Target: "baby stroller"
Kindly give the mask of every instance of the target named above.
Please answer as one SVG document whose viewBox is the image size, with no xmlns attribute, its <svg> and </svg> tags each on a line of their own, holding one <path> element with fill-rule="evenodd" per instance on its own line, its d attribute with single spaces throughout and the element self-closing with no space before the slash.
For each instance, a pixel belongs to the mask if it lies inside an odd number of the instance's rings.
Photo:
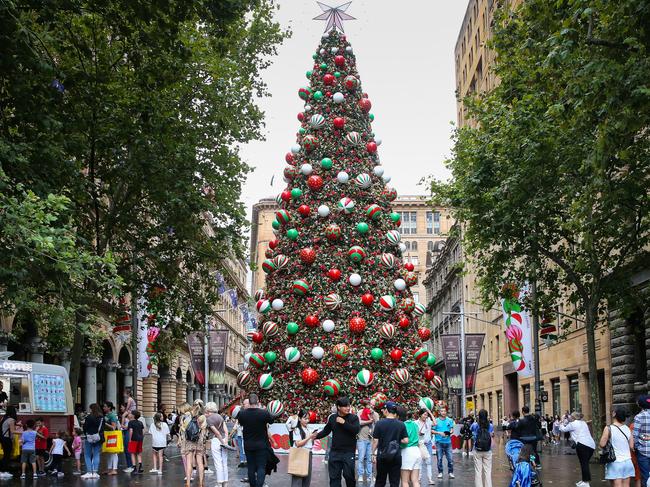
<svg viewBox="0 0 650 487">
<path fill-rule="evenodd" d="M 508 487 L 543 487 L 537 471 L 529 462 L 524 461 L 518 462 L 519 453 L 524 445 L 521 441 L 514 439 L 508 441 L 505 446 L 505 452 L 510 464 L 510 468 L 513 473 L 512 480 Z"/>
</svg>

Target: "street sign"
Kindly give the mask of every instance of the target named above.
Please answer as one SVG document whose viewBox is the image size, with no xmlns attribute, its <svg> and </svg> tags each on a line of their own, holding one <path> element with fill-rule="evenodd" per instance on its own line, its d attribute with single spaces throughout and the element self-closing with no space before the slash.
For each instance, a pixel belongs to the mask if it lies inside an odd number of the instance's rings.
<svg viewBox="0 0 650 487">
<path fill-rule="evenodd" d="M 540 395 L 541 397 L 541 402 L 548 402 L 548 391 L 541 391 Z"/>
</svg>

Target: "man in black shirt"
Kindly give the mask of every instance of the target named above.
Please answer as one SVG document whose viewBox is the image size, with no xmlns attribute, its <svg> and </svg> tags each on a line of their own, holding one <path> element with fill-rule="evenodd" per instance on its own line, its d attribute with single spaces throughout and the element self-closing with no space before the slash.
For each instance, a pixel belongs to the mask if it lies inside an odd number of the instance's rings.
<svg viewBox="0 0 650 487">
<path fill-rule="evenodd" d="M 240 410 L 237 419 L 243 428 L 243 437 L 245 453 L 247 460 L 248 477 L 251 487 L 263 487 L 265 482 L 268 449 L 270 448 L 267 425 L 273 423 L 273 418 L 270 414 L 267 409 L 260 407 L 258 395 L 252 393 L 249 397 L 249 408 Z"/>
<path fill-rule="evenodd" d="M 533 448 L 537 468 L 541 468 L 541 459 L 537 450 L 538 436 L 538 432 L 541 426 L 538 418 L 530 414 L 530 410 L 528 406 L 523 406 L 522 411 L 524 417 L 518 421 L 517 429 L 518 431 L 520 441 L 525 444 L 530 444 Z"/>
<path fill-rule="evenodd" d="M 385 487 L 387 476 L 391 487 L 398 487 L 400 483 L 401 453 L 399 449 L 399 445 L 408 443 L 409 439 L 404 422 L 397 419 L 397 404 L 391 401 L 387 401 L 382 409 L 383 418 L 376 423 L 373 433 L 372 452 L 373 463 L 376 463 L 377 473 L 375 487 Z M 396 441 L 398 448 L 397 453 L 392 461 L 381 458 L 377 462 L 377 452 L 385 452 L 392 441 Z"/>
<path fill-rule="evenodd" d="M 326 425 L 320 432 L 312 434 L 312 439 L 318 439 L 323 438 L 332 433 L 332 442 L 328 465 L 328 469 L 330 480 L 330 487 L 341 487 L 341 475 L 345 479 L 347 487 L 356 487 L 354 467 L 355 463 L 356 437 L 360 429 L 359 416 L 350 413 L 350 403 L 348 397 L 339 397 L 336 402 L 337 412 L 329 416 Z"/>
<path fill-rule="evenodd" d="M 507 426 L 502 429 L 511 431 L 511 436 L 509 438 L 519 440 L 521 435 L 519 428 L 520 415 L 519 411 L 513 411 L 511 415 L 512 417 Z"/>
</svg>

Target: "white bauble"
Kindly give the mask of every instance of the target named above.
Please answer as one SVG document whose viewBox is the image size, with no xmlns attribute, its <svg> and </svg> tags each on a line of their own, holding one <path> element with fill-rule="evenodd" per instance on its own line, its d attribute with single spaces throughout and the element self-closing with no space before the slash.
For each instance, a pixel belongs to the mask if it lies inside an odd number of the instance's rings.
<svg viewBox="0 0 650 487">
<path fill-rule="evenodd" d="M 342 184 L 344 184 L 348 182 L 349 180 L 349 176 L 347 172 L 343 171 L 342 171 L 337 174 L 337 181 Z"/>
<path fill-rule="evenodd" d="M 399 249 L 401 253 L 404 253 L 406 250 L 406 246 L 402 241 L 399 245 Z"/>
<path fill-rule="evenodd" d="M 350 275 L 349 279 L 349 283 L 353 286 L 357 287 L 358 286 L 362 283 L 362 278 L 359 274 L 355 273 L 354 273 Z"/>
<path fill-rule="evenodd" d="M 319 51 L 319 52 L 321 55 L 325 54 L 325 49 L 323 48 L 322 47 Z"/>
<path fill-rule="evenodd" d="M 373 173 L 378 177 L 382 177 L 384 173 L 384 168 L 381 166 L 375 166 L 373 169 Z"/>
<path fill-rule="evenodd" d="M 338 47 L 332 47 L 330 50 L 331 53 L 334 54 L 338 53 L 339 49 Z"/>
<path fill-rule="evenodd" d="M 317 346 L 313 348 L 312 347 L 311 353 L 312 357 L 318 360 L 322 359 L 324 355 L 324 350 L 321 346 Z"/>
<path fill-rule="evenodd" d="M 292 181 L 286 177 L 283 177 L 283 181 L 288 184 L 289 183 Z"/>
<path fill-rule="evenodd" d="M 352 53 L 353 51 L 353 50 L 352 46 L 346 46 L 345 51 L 348 53 Z"/>
<path fill-rule="evenodd" d="M 374 141 L 378 147 L 379 146 L 382 144 L 382 139 L 377 137 L 374 137 Z"/>
<path fill-rule="evenodd" d="M 301 148 L 302 147 L 298 144 L 296 144 L 291 147 L 291 152 L 294 154 L 296 154 L 300 152 Z"/>
<path fill-rule="evenodd" d="M 330 213 L 330 210 L 328 206 L 326 205 L 320 205 L 317 210 L 319 216 L 323 217 L 327 217 Z"/>
<path fill-rule="evenodd" d="M 385 183 L 389 183 L 391 181 L 392 177 L 387 175 L 383 175 L 382 178 L 384 182 Z"/>
<path fill-rule="evenodd" d="M 311 105 L 305 105 L 304 107 L 304 111 L 307 112 L 311 111 L 312 108 Z"/>
<path fill-rule="evenodd" d="M 273 300 L 271 305 L 273 310 L 278 311 L 282 309 L 283 309 L 284 303 L 282 299 L 277 298 Z"/>
<path fill-rule="evenodd" d="M 334 103 L 339 104 L 343 103 L 345 101 L 345 97 L 342 92 L 337 92 L 332 95 L 332 99 Z"/>
<path fill-rule="evenodd" d="M 312 174 L 313 170 L 313 168 L 311 164 L 307 163 L 301 165 L 300 170 L 301 174 L 305 175 L 309 175 Z"/>
<path fill-rule="evenodd" d="M 335 323 L 331 320 L 328 319 L 323 321 L 322 326 L 323 330 L 328 333 L 333 331 L 335 327 Z"/>
<path fill-rule="evenodd" d="M 400 278 L 401 279 L 396 279 L 394 282 L 394 287 L 399 291 L 404 291 L 402 290 L 406 289 L 406 284 L 405 280 Z"/>
</svg>

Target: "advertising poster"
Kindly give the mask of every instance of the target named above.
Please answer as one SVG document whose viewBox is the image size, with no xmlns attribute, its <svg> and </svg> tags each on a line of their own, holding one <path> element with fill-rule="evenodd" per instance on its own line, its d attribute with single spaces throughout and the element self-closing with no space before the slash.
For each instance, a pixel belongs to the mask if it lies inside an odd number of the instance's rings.
<svg viewBox="0 0 650 487">
<path fill-rule="evenodd" d="M 462 388 L 462 381 L 460 359 L 460 335 L 454 334 L 442 336 L 442 348 L 448 387 L 451 393 L 459 393 Z"/>
<path fill-rule="evenodd" d="M 204 344 L 203 333 L 194 332 L 187 335 L 187 342 L 190 358 L 191 365 L 194 371 L 196 380 L 199 384 L 204 385 L 205 381 L 204 372 Z"/>
<path fill-rule="evenodd" d="M 208 384 L 218 384 L 224 381 L 222 376 L 225 371 L 226 361 L 226 348 L 228 341 L 229 332 L 226 330 L 210 330 L 209 355 L 209 371 L 210 375 Z"/>
<path fill-rule="evenodd" d="M 479 361 L 480 359 L 484 338 L 484 334 L 465 334 L 465 361 L 466 383 L 466 390 L 467 394 L 473 394 L 475 391 L 475 386 Z"/>
</svg>

